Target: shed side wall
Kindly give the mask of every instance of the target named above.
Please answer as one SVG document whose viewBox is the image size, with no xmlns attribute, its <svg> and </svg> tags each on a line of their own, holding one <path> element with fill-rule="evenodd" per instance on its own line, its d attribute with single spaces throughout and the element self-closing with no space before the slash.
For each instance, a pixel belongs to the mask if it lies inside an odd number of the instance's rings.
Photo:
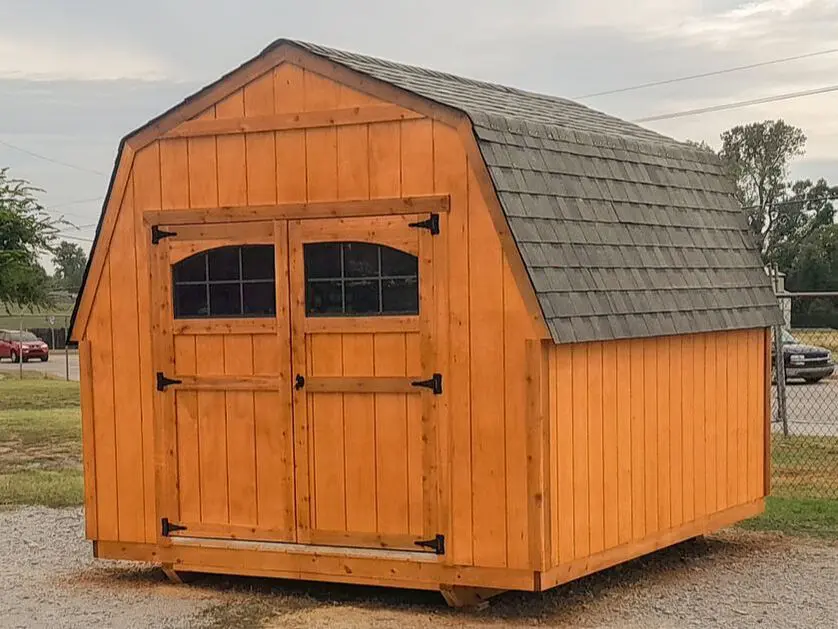
<svg viewBox="0 0 838 629">
<path fill-rule="evenodd" d="M 154 508 L 153 379 L 151 360 L 148 235 L 141 222 L 144 211 L 435 194 L 450 194 L 451 213 L 442 216 L 442 232 L 433 257 L 440 287 L 437 338 L 444 363 L 445 393 L 440 403 L 441 499 L 446 517 L 450 559 L 458 565 L 528 568 L 527 512 L 525 339 L 536 336 L 476 180 L 476 172 L 455 129 L 428 119 L 154 141 L 136 154 L 104 275 L 98 286 L 85 338 L 91 342 L 98 539 L 155 543 L 158 525 Z M 291 112 L 317 111 L 381 103 L 375 98 L 285 63 L 196 117 L 201 119 L 236 118 Z"/>
<path fill-rule="evenodd" d="M 760 329 L 695 335 L 556 346 L 547 349 L 550 423 L 551 565 L 558 566 L 613 549 L 655 539 L 729 509 L 753 502 L 765 496 L 765 332 Z"/>
</svg>

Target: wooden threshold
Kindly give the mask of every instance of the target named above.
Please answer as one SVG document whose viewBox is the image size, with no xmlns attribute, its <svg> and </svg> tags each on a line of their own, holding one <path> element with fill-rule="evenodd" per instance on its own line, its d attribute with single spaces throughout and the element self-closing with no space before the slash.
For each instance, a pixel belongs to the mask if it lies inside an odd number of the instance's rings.
<svg viewBox="0 0 838 629">
<path fill-rule="evenodd" d="M 423 389 L 415 386 L 411 383 L 425 379 L 419 376 L 413 377 L 382 377 L 371 376 L 367 377 L 310 377 L 305 380 L 305 391 L 312 393 L 420 393 Z"/>
<path fill-rule="evenodd" d="M 448 212 L 450 207 L 449 195 L 428 195 L 426 196 L 399 197 L 369 200 L 292 203 L 272 205 L 252 205 L 186 209 L 180 210 L 151 210 L 144 212 L 144 221 L 149 225 L 174 226 L 184 224 L 217 223 L 275 220 L 291 220 L 313 218 L 343 218 L 394 215 L 440 213 Z"/>
<path fill-rule="evenodd" d="M 305 112 L 282 113 L 244 118 L 197 120 L 185 121 L 161 136 L 167 138 L 179 138 L 279 131 L 298 129 L 328 127 L 408 120 L 423 118 L 423 115 L 395 104 L 384 104 Z"/>
<path fill-rule="evenodd" d="M 757 515 L 764 511 L 764 499 L 760 499 L 733 507 L 701 518 L 681 526 L 657 533 L 645 539 L 624 544 L 593 555 L 562 564 L 540 574 L 539 590 L 546 590 L 627 561 L 673 545 L 691 538 L 711 533 L 724 527 Z"/>
<path fill-rule="evenodd" d="M 535 591 L 535 573 L 529 570 L 446 565 L 441 557 L 429 554 L 339 548 L 324 546 L 297 548 L 292 545 L 182 538 L 174 540 L 172 546 L 160 547 L 151 544 L 98 541 L 95 546 L 97 558 L 120 559 L 170 564 L 175 571 L 198 572 L 358 584 L 417 589 L 439 590 L 441 584 L 527 591 Z M 372 556 L 363 553 L 386 553 L 386 556 Z"/>
</svg>

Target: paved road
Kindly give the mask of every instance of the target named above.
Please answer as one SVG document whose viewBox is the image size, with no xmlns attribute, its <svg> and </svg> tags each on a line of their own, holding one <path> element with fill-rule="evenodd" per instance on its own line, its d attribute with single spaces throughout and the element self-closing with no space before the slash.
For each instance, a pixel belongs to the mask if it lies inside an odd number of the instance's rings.
<svg viewBox="0 0 838 629">
<path fill-rule="evenodd" d="M 66 377 L 67 370 L 64 352 L 60 350 L 51 354 L 48 362 L 41 362 L 40 360 L 28 362 L 23 364 L 23 369 L 28 372 L 45 373 L 53 376 L 62 377 Z M 77 352 L 71 351 L 69 355 L 69 370 L 70 380 L 79 381 L 79 364 Z M 20 368 L 19 363 L 13 363 L 8 359 L 2 359 L 0 362 L 0 373 L 17 373 Z"/>
</svg>

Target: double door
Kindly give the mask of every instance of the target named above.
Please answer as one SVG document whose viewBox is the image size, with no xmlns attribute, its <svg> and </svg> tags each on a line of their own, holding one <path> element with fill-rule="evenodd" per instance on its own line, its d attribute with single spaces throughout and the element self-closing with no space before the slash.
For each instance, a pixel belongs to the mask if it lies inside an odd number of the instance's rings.
<svg viewBox="0 0 838 629">
<path fill-rule="evenodd" d="M 423 216 L 398 215 L 381 217 L 151 226 L 152 316 L 156 395 L 155 418 L 158 464 L 158 507 L 162 538 L 184 536 L 378 548 L 440 553 L 444 551 L 437 519 L 437 461 L 435 403 L 443 389 L 432 330 L 435 318 L 432 232 L 422 227 Z"/>
</svg>

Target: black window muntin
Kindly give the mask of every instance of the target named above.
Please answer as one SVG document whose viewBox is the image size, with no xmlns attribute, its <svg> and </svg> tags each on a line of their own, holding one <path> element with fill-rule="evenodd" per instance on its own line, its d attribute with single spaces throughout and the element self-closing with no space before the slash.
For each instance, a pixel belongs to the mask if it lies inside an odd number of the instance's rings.
<svg viewBox="0 0 838 629">
<path fill-rule="evenodd" d="M 175 264 L 172 271 L 174 318 L 249 318 L 272 317 L 276 315 L 276 300 L 274 246 L 270 245 L 239 246 L 221 247 L 198 253 Z"/>
<path fill-rule="evenodd" d="M 305 243 L 304 250 L 306 316 L 370 316 L 415 315 L 419 314 L 419 293 L 418 258 L 412 254 L 384 245 L 362 242 L 331 242 Z"/>
</svg>

